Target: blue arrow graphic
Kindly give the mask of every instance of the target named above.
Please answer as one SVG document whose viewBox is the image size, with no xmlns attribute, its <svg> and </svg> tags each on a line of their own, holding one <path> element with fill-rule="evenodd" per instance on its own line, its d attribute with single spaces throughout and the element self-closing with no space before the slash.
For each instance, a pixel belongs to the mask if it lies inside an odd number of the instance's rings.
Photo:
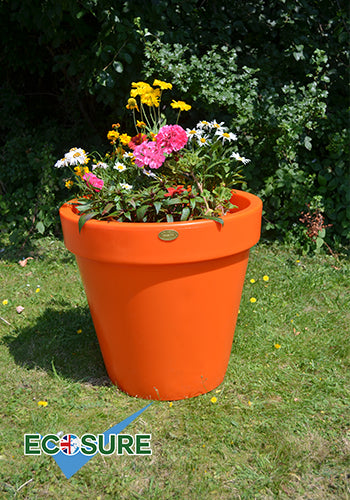
<svg viewBox="0 0 350 500">
<path fill-rule="evenodd" d="M 93 455 L 86 456 L 80 451 L 74 455 L 67 455 L 60 450 L 58 453 L 52 456 L 63 473 L 68 480 L 71 477 L 93 457 L 97 454 L 97 452 Z M 105 431 L 103 434 L 107 439 L 112 434 L 119 434 L 142 413 L 153 403 L 150 404 L 133 414 L 111 428 Z M 49 448 L 54 448 L 56 445 L 48 441 L 47 446 Z"/>
</svg>

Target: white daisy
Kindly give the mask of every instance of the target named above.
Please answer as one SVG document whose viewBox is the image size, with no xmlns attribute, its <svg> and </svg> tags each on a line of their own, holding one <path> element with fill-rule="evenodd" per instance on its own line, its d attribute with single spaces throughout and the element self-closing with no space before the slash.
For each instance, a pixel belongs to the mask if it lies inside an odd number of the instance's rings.
<svg viewBox="0 0 350 500">
<path fill-rule="evenodd" d="M 100 161 L 98 162 L 92 166 L 92 170 L 95 170 L 96 168 L 100 168 L 107 169 L 108 168 L 108 164 L 107 164 L 103 162 Z"/>
<path fill-rule="evenodd" d="M 120 172 L 124 171 L 125 169 L 126 171 L 126 166 L 123 164 L 119 162 L 116 162 L 114 166 L 112 167 L 115 169 L 119 171 Z"/>
<path fill-rule="evenodd" d="M 223 140 L 223 144 L 227 139 L 228 142 L 237 140 L 237 136 L 233 133 L 231 132 L 227 132 L 223 130 L 217 130 L 215 134 L 216 135 L 217 135 Z"/>
<path fill-rule="evenodd" d="M 203 130 L 199 129 L 191 129 L 187 128 L 186 131 L 187 136 L 189 140 L 192 139 L 198 139 L 202 136 L 203 132 Z"/>
<path fill-rule="evenodd" d="M 133 153 L 131 152 L 126 152 L 123 154 L 123 158 L 129 158 L 133 159 L 134 157 Z"/>
<path fill-rule="evenodd" d="M 120 187 L 123 189 L 127 190 L 131 190 L 133 186 L 127 183 L 120 183 Z"/>
<path fill-rule="evenodd" d="M 197 141 L 200 146 L 204 146 L 210 144 L 211 141 L 210 140 L 208 137 L 209 136 L 200 136 L 199 138 L 198 136 L 198 141 Z"/>
<path fill-rule="evenodd" d="M 231 157 L 235 158 L 238 162 L 239 161 L 243 162 L 243 164 L 246 164 L 250 162 L 250 159 L 249 159 L 242 157 L 237 153 L 233 152 L 231 155 Z"/>
<path fill-rule="evenodd" d="M 211 124 L 207 121 L 205 120 L 200 121 L 197 125 L 197 128 L 202 129 L 209 129 L 211 128 Z"/>
<path fill-rule="evenodd" d="M 221 130 L 222 131 L 227 130 L 227 127 L 224 126 L 224 122 L 219 123 L 218 124 L 216 120 L 213 120 L 210 124 L 213 129 Z"/>
<path fill-rule="evenodd" d="M 67 160 L 64 158 L 59 160 L 55 163 L 54 167 L 59 168 L 61 168 L 67 166 L 68 164 Z"/>
<path fill-rule="evenodd" d="M 158 178 L 157 175 L 152 172 L 149 171 L 145 169 L 142 170 L 142 171 L 146 176 L 154 178 Z"/>
<path fill-rule="evenodd" d="M 88 161 L 87 155 L 85 151 L 81 148 L 72 148 L 69 152 L 65 154 L 65 158 L 69 164 L 70 165 L 86 164 Z"/>
</svg>

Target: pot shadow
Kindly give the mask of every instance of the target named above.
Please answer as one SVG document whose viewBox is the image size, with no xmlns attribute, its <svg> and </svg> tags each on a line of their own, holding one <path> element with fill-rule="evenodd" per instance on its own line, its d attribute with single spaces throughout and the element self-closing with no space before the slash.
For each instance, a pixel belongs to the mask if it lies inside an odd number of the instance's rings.
<svg viewBox="0 0 350 500">
<path fill-rule="evenodd" d="M 78 307 L 65 310 L 58 310 L 54 308 L 48 308 L 37 320 L 35 324 L 16 331 L 3 337 L 3 342 L 8 348 L 16 364 L 27 369 L 41 369 L 58 377 L 98 386 L 111 384 L 106 371 L 96 335 L 88 307 Z"/>
</svg>

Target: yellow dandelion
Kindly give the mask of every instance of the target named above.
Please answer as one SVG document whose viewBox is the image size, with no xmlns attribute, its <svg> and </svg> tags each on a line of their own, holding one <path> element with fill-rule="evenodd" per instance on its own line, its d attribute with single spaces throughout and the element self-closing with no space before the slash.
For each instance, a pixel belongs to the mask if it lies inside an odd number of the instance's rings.
<svg viewBox="0 0 350 500">
<path fill-rule="evenodd" d="M 8 300 L 6 299 L 2 301 L 3 306 L 4 305 L 7 305 L 8 304 Z"/>
<path fill-rule="evenodd" d="M 210 401 L 212 402 L 210 403 L 216 403 L 217 402 L 217 398 L 215 397 L 216 396 L 212 397 Z"/>
<path fill-rule="evenodd" d="M 170 402 L 169 405 L 170 409 L 173 405 L 173 402 Z"/>
<path fill-rule="evenodd" d="M 254 284 L 256 281 L 255 279 L 250 279 L 250 283 Z"/>
<path fill-rule="evenodd" d="M 250 300 L 251 303 L 254 303 L 258 300 L 254 297 L 251 297 Z"/>
<path fill-rule="evenodd" d="M 266 275 L 264 275 L 262 279 L 266 282 L 269 281 L 269 277 Z"/>
<path fill-rule="evenodd" d="M 273 346 L 277 349 L 280 349 L 281 347 L 281 345 L 277 343 Z"/>
<path fill-rule="evenodd" d="M 38 401 L 38 406 L 45 407 L 49 404 L 48 403 L 47 401 Z"/>
<path fill-rule="evenodd" d="M 82 333 L 82 329 L 81 328 L 77 330 L 77 334 L 81 334 Z"/>
<path fill-rule="evenodd" d="M 36 291 L 35 289 L 35 293 L 39 293 L 40 291 L 40 286 L 37 286 Z"/>
</svg>

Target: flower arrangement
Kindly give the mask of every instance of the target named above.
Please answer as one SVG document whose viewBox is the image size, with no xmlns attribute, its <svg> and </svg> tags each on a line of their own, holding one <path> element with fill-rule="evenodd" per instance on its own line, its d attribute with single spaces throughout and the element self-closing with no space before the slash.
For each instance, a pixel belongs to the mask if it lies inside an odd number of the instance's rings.
<svg viewBox="0 0 350 500">
<path fill-rule="evenodd" d="M 234 146 L 237 136 L 228 130 L 224 123 L 201 121 L 192 129 L 184 129 L 178 124 L 181 113 L 190 110 L 191 106 L 182 101 L 171 100 L 171 108 L 178 110 L 176 124 L 167 124 L 161 105 L 163 92 L 172 89 L 172 84 L 154 79 L 153 86 L 144 82 L 133 83 L 126 107 L 132 112 L 136 133 L 133 137 L 121 132 L 119 124 L 113 124 L 107 136 L 112 146 L 112 152 L 102 157 L 97 154 L 87 154 L 82 148 L 72 148 L 64 157 L 55 163 L 56 168 L 69 167 L 72 175 L 66 181 L 66 188 L 71 189 L 75 184 L 80 192 L 74 204 L 79 216 L 79 230 L 88 219 L 111 220 L 126 222 L 169 222 L 208 218 L 223 223 L 222 217 L 233 208 L 231 200 L 233 186 L 242 181 L 241 166 L 251 161 L 239 155 Z"/>
</svg>

